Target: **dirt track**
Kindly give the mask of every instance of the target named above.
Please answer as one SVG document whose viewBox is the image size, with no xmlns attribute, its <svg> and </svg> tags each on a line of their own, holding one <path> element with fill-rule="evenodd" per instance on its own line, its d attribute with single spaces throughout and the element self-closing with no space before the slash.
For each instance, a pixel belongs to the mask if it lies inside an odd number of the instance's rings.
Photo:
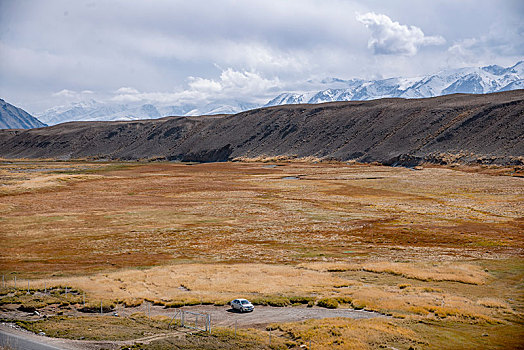
<svg viewBox="0 0 524 350">
<path fill-rule="evenodd" d="M 262 328 L 271 323 L 302 321 L 309 319 L 315 319 L 339 317 L 345 317 L 355 319 L 364 319 L 376 317 L 386 317 L 378 313 L 349 309 L 328 309 L 316 307 L 308 308 L 304 306 L 292 307 L 283 307 L 257 306 L 253 312 L 247 313 L 234 312 L 229 306 L 214 306 L 206 305 L 190 306 L 177 309 L 166 309 L 160 306 L 149 306 L 145 304 L 139 307 L 116 310 L 118 317 L 131 315 L 136 312 L 143 312 L 152 316 L 163 315 L 171 317 L 175 314 L 176 310 L 181 310 L 199 313 L 210 314 L 213 326 L 228 327 L 249 328 Z M 3 323 L 0 327 L 0 340 L 14 349 L 26 349 L 29 343 L 35 349 L 82 349 L 119 348 L 124 345 L 131 344 L 138 340 L 126 341 L 82 341 L 44 337 L 31 333 L 11 324 Z M 163 334 L 159 334 L 141 339 L 144 342 L 168 336 L 183 336 L 185 329 L 177 331 L 173 329 Z M 186 314 L 186 323 L 190 324 L 195 322 L 194 316 Z M 73 309 L 67 315 L 99 315 L 81 313 Z M 23 317 L 19 312 L 13 310 L 19 318 L 35 319 L 34 316 Z M 117 317 L 110 313 L 106 313 L 107 317 Z M 41 348 L 36 344 L 44 344 Z M 3 316 L 10 316 L 5 312 Z"/>
<path fill-rule="evenodd" d="M 378 313 L 344 308 L 333 309 L 329 309 L 318 307 L 313 307 L 309 308 L 305 306 L 285 307 L 256 306 L 254 311 L 249 313 L 241 313 L 233 310 L 228 306 L 199 305 L 195 306 L 187 306 L 179 309 L 173 308 L 165 308 L 162 306 L 155 306 L 145 303 L 138 307 L 124 308 L 119 306 L 112 312 L 103 314 L 109 317 L 115 313 L 122 317 L 129 316 L 138 312 L 153 316 L 163 315 L 172 318 L 177 310 L 181 310 L 206 314 L 210 314 L 213 326 L 230 327 L 236 323 L 238 327 L 253 328 L 264 328 L 267 324 L 274 323 L 292 322 L 301 321 L 309 319 L 316 319 L 340 317 L 345 317 L 353 319 L 364 319 L 384 316 Z M 63 315 L 70 316 L 98 316 L 101 314 L 95 313 L 87 313 L 81 312 L 72 307 L 68 309 L 52 307 L 42 309 L 39 316 L 32 313 L 20 311 L 15 308 L 5 307 L 1 313 L 3 317 L 8 319 L 27 320 L 35 321 L 41 319 L 45 316 L 51 316 L 55 315 L 57 311 L 61 311 Z M 194 319 L 188 316 L 187 320 L 191 319 L 194 323 Z"/>
<path fill-rule="evenodd" d="M 265 327 L 268 323 L 277 323 L 303 321 L 309 319 L 316 319 L 340 317 L 345 317 L 353 319 L 364 319 L 384 316 L 378 313 L 351 309 L 329 309 L 317 307 L 308 308 L 304 306 L 288 307 L 256 306 L 254 311 L 249 313 L 242 313 L 235 311 L 228 306 L 197 305 L 179 308 L 182 310 L 207 314 L 210 314 L 213 326 L 229 327 L 233 327 L 236 322 L 238 327 L 249 327 L 254 328 Z M 158 315 L 173 316 L 176 309 L 166 309 L 160 306 L 153 306 L 151 309 L 151 315 Z M 143 312 L 147 312 L 147 307 L 144 303 L 141 307 L 124 309 L 123 316 L 138 311 Z"/>
</svg>

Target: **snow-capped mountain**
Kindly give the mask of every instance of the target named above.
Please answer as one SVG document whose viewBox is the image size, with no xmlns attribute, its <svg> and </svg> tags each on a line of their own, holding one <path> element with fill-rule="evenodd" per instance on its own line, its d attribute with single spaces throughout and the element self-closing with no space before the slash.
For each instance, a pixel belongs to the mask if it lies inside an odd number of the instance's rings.
<svg viewBox="0 0 524 350">
<path fill-rule="evenodd" d="M 39 119 L 49 125 L 53 125 L 71 121 L 105 121 L 128 120 L 153 119 L 169 116 L 210 115 L 217 114 L 234 114 L 242 111 L 260 107 L 256 104 L 236 101 L 219 101 L 201 106 L 184 104 L 182 105 L 154 105 L 150 103 L 119 104 L 99 102 L 94 100 L 73 103 L 68 105 L 60 106 L 49 109 L 38 115 Z"/>
<path fill-rule="evenodd" d="M 414 78 L 393 78 L 367 81 L 361 80 L 354 80 L 344 81 L 340 79 L 336 82 L 346 82 L 348 86 L 334 89 L 330 88 L 315 92 L 308 91 L 299 93 L 295 92 L 283 93 L 268 102 L 265 106 L 271 106 L 285 104 L 316 103 L 338 101 L 367 100 L 390 97 L 411 98 L 424 98 L 456 93 L 463 93 L 480 94 L 519 89 L 524 88 L 524 60 L 511 67 L 505 68 L 497 65 L 475 68 L 466 68 L 447 70 L 429 76 Z"/>
<path fill-rule="evenodd" d="M 24 110 L 13 105 L 8 103 L 0 98 L 0 129 L 27 129 L 44 127 L 47 126 Z"/>
<path fill-rule="evenodd" d="M 162 116 L 155 106 L 151 104 L 134 105 L 114 104 L 104 103 L 93 100 L 88 101 L 73 103 L 69 105 L 55 107 L 47 110 L 43 113 L 38 115 L 39 119 L 50 125 L 71 121 L 101 121 L 146 119 L 155 118 L 159 118 Z"/>
<path fill-rule="evenodd" d="M 287 104 L 318 103 L 337 101 L 368 100 L 389 97 L 412 98 L 424 98 L 456 93 L 467 93 L 480 94 L 519 89 L 524 88 L 524 60 L 511 67 L 506 68 L 496 65 L 445 70 L 428 76 L 409 78 L 393 78 L 374 80 L 326 78 L 318 82 L 311 82 L 310 86 L 326 86 L 321 90 L 286 92 L 280 94 L 264 105 L 232 99 L 224 100 L 217 100 L 203 105 L 191 104 L 160 104 L 148 101 L 138 102 L 127 104 L 120 104 L 112 102 L 99 102 L 94 100 L 51 108 L 36 116 L 43 122 L 52 125 L 69 121 L 126 120 L 149 119 L 167 116 L 179 116 L 225 114 L 232 114 L 255 108 Z"/>
</svg>

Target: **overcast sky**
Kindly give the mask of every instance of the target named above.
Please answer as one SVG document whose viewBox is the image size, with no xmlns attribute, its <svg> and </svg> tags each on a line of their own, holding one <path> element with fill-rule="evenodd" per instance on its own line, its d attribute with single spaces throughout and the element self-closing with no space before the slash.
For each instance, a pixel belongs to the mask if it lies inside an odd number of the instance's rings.
<svg viewBox="0 0 524 350">
<path fill-rule="evenodd" d="M 172 104 L 206 101 L 218 98 L 226 98 L 264 102 L 282 91 L 300 90 L 306 80 L 318 81 L 326 77 L 350 78 L 410 77 L 437 72 L 441 69 L 494 64 L 509 66 L 524 58 L 524 0 L 370 0 L 366 1 L 332 0 L 288 0 L 202 1 L 198 0 L 140 1 L 48 1 L 0 0 L 0 98 L 36 114 L 49 107 L 74 101 L 92 99 L 126 102 L 140 99 Z"/>
</svg>

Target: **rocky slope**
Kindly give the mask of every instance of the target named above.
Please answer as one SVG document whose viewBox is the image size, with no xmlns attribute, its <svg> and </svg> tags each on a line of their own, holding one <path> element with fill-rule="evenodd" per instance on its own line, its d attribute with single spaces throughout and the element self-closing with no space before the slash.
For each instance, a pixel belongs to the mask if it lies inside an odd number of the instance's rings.
<svg viewBox="0 0 524 350">
<path fill-rule="evenodd" d="M 0 99 L 0 129 L 24 129 L 37 128 L 47 126 L 35 118 L 25 111 L 6 102 L 2 99 Z"/>
<path fill-rule="evenodd" d="M 458 94 L 426 99 L 386 99 L 356 102 L 340 102 L 312 105 L 291 105 L 262 108 L 236 114 L 201 117 L 170 117 L 152 120 L 112 122 L 73 122 L 40 129 L 0 131 L 0 158 L 55 158 L 64 159 L 88 157 L 114 159 L 135 159 L 154 158 L 185 161 L 225 161 L 240 157 L 251 158 L 266 156 L 316 157 L 325 159 L 350 160 L 391 164 L 413 165 L 427 161 L 440 163 L 453 162 L 500 164 L 522 164 L 524 159 L 524 89 L 485 95 L 468 95 Z"/>
</svg>

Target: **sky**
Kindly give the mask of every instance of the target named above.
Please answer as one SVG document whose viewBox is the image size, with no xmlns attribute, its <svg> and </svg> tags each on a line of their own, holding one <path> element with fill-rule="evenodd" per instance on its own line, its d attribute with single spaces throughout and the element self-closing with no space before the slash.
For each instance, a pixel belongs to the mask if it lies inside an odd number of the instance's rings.
<svg viewBox="0 0 524 350">
<path fill-rule="evenodd" d="M 414 77 L 434 73 L 444 69 L 495 64 L 509 67 L 524 58 L 524 0 L 353 0 L 215 0 L 191 0 L 51 1 L 0 0 L 0 98 L 35 114 L 55 106 L 90 99 L 119 103 L 130 103 L 143 100 L 163 104 L 205 103 L 216 99 L 226 99 L 264 103 L 281 92 L 302 90 L 327 77 L 372 79 L 394 77 Z"/>
</svg>

